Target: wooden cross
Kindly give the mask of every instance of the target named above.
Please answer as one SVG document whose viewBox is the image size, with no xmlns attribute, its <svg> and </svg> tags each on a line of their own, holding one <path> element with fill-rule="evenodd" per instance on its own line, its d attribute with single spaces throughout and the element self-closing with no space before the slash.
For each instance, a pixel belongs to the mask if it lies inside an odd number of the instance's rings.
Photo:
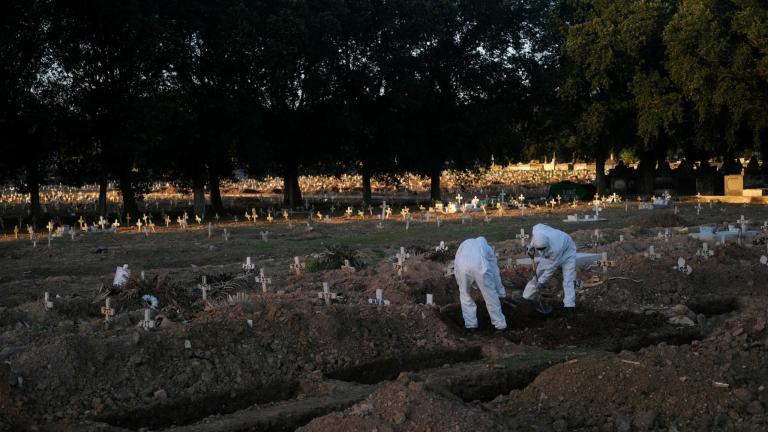
<svg viewBox="0 0 768 432">
<path fill-rule="evenodd" d="M 111 307 L 111 300 L 108 296 L 105 300 L 105 304 L 106 305 L 101 308 L 101 312 L 105 317 L 105 321 L 110 321 L 110 318 L 115 315 L 115 309 Z"/>
<path fill-rule="evenodd" d="M 702 245 L 701 249 L 697 249 L 696 255 L 701 257 L 705 259 L 708 259 L 709 257 L 714 255 L 714 251 L 708 248 L 708 245 L 705 241 Z"/>
<path fill-rule="evenodd" d="M 355 271 L 355 267 L 351 265 L 348 259 L 346 259 L 345 258 L 344 263 L 341 267 L 341 270 L 347 273 L 354 273 Z"/>
<path fill-rule="evenodd" d="M 318 293 L 318 298 L 323 299 L 326 305 L 330 305 L 332 300 L 334 300 L 337 298 L 337 294 L 335 293 L 330 292 L 329 284 L 328 282 L 324 282 L 323 281 L 322 286 L 323 291 Z"/>
<path fill-rule="evenodd" d="M 297 276 L 301 275 L 301 272 L 305 269 L 306 265 L 303 261 L 302 263 L 297 255 L 294 257 L 294 261 L 290 266 L 290 270 L 296 274 Z"/>
<path fill-rule="evenodd" d="M 263 293 L 267 293 L 267 286 L 272 284 L 271 278 L 266 277 L 265 274 L 264 268 L 260 268 L 260 270 L 259 275 L 254 278 L 256 282 L 261 284 Z"/>
<path fill-rule="evenodd" d="M 203 301 L 207 301 L 208 296 L 208 292 L 210 289 L 210 284 L 207 283 L 207 277 L 203 274 L 201 284 L 199 284 L 200 290 L 201 288 L 202 297 Z"/>
<path fill-rule="evenodd" d="M 84 225 L 85 225 L 85 221 L 82 215 L 81 215 L 78 220 L 79 225 L 82 230 Z"/>
<path fill-rule="evenodd" d="M 164 217 L 164 221 L 166 228 L 168 228 L 171 222 L 171 220 L 170 216 L 166 214 Z"/>
<path fill-rule="evenodd" d="M 602 259 L 597 261 L 596 262 L 597 265 L 602 268 L 603 272 L 603 276 L 604 280 L 608 280 L 607 279 L 608 268 L 615 267 L 616 265 L 615 261 L 611 260 L 608 260 L 607 253 L 608 252 L 603 252 L 602 255 Z"/>
<path fill-rule="evenodd" d="M 244 214 L 245 218 L 250 222 L 252 218 L 250 213 L 247 210 Z"/>
<path fill-rule="evenodd" d="M 143 225 L 141 218 L 136 222 L 137 229 L 140 233 L 141 232 L 141 228 Z"/>
<path fill-rule="evenodd" d="M 661 255 L 655 252 L 654 247 L 653 245 L 650 245 L 648 251 L 643 254 L 645 257 L 651 259 L 651 260 L 655 260 L 661 257 Z"/>
<path fill-rule="evenodd" d="M 49 235 L 50 236 L 54 227 L 54 225 L 52 221 L 50 219 L 46 227 L 48 231 Z"/>
<path fill-rule="evenodd" d="M 268 222 L 272 222 L 274 219 L 271 213 L 272 212 L 268 212 L 267 220 Z"/>
<path fill-rule="evenodd" d="M 251 213 L 251 217 L 253 222 L 255 223 L 258 218 L 258 214 L 255 208 L 252 208 Z"/>
<path fill-rule="evenodd" d="M 526 240 L 530 238 L 530 235 L 527 235 L 525 232 L 524 228 L 521 228 L 520 230 L 520 234 L 518 234 L 517 233 L 516 238 L 520 239 L 521 245 L 522 246 L 524 247 L 526 243 Z"/>
<path fill-rule="evenodd" d="M 202 219 L 199 215 L 195 215 L 195 219 L 198 225 L 200 225 L 202 221 Z"/>
</svg>

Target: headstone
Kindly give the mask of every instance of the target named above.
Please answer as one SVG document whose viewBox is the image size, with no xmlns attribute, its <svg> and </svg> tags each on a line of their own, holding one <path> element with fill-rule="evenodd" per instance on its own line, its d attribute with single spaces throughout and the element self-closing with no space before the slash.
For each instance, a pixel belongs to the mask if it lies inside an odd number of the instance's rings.
<svg viewBox="0 0 768 432">
<path fill-rule="evenodd" d="M 743 179 L 743 175 L 740 174 L 736 175 L 727 175 L 723 176 L 724 182 L 724 194 L 727 196 L 743 196 L 744 183 Z"/>
</svg>

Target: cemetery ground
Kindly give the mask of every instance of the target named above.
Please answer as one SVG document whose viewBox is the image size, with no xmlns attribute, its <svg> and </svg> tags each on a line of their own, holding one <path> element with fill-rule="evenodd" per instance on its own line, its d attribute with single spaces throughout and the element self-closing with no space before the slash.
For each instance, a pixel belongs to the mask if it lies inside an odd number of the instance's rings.
<svg viewBox="0 0 768 432">
<path fill-rule="evenodd" d="M 573 209 L 510 211 L 485 223 L 481 212 L 463 222 L 456 216 L 426 222 L 420 214 L 407 226 L 398 216 L 385 221 L 338 217 L 329 222 L 283 221 L 211 225 L 192 223 L 186 232 L 176 228 L 145 234 L 134 230 L 95 232 L 38 241 L 35 247 L 25 236 L 0 241 L 0 430 L 103 431 L 144 430 L 198 431 L 305 430 L 311 431 L 574 430 L 594 431 L 667 430 L 766 430 L 768 339 L 765 332 L 768 304 L 768 266 L 759 262 L 767 247 L 761 228 L 768 216 L 764 206 L 702 205 L 698 215 L 693 203 L 680 203 L 677 215 L 672 209 L 637 210 L 637 204 L 620 203 L 603 210 L 604 222 L 563 222 Z M 589 262 L 578 270 L 581 281 L 575 316 L 563 312 L 559 276 L 548 284 L 544 297 L 556 308 L 550 317 L 541 317 L 526 303 L 504 305 L 510 332 L 494 333 L 478 292 L 479 333 L 464 332 L 456 283 L 445 271 L 461 240 L 483 234 L 495 249 L 510 298 L 518 299 L 532 269 L 515 261 L 525 255 L 518 235 L 522 227 L 527 234 L 535 223 L 546 223 L 571 233 L 580 252 L 606 253 L 605 268 Z M 702 224 L 734 224 L 743 215 L 755 237 L 709 241 L 710 256 L 692 236 Z M 131 277 L 124 287 L 111 287 L 116 267 L 128 263 Z M 154 296 L 160 305 L 146 316 L 143 295 Z M 378 292 L 388 305 L 371 304 Z M 397 268 L 401 246 L 408 255 Z M 246 256 L 253 265 L 246 276 Z M 263 268 L 264 282 L 255 280 Z M 429 293 L 435 304 L 425 304 Z"/>
</svg>

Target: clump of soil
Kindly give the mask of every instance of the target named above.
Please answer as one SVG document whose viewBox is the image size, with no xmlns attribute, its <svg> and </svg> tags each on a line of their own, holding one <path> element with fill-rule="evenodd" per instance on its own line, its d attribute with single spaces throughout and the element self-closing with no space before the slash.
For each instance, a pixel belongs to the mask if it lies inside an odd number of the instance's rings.
<svg viewBox="0 0 768 432">
<path fill-rule="evenodd" d="M 480 406 L 464 404 L 458 397 L 429 389 L 417 374 L 401 374 L 395 382 L 388 383 L 365 400 L 343 411 L 317 418 L 298 430 L 306 432 L 369 431 L 437 431 L 460 430 L 506 431 L 518 427 L 512 419 L 484 409 Z"/>
</svg>

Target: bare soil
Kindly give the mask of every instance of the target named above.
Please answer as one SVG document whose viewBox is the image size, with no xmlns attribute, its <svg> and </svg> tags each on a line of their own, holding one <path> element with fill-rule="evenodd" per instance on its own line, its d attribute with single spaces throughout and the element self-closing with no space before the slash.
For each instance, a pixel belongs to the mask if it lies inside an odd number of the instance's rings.
<svg viewBox="0 0 768 432">
<path fill-rule="evenodd" d="M 402 221 L 346 220 L 289 227 L 284 222 L 217 225 L 210 239 L 205 226 L 144 235 L 133 232 L 82 234 L 33 245 L 28 239 L 0 241 L 0 430 L 118 431 L 123 430 L 374 430 L 385 431 L 468 430 L 766 430 L 768 367 L 768 267 L 758 261 L 767 248 L 760 238 L 710 246 L 715 255 L 705 259 L 695 254 L 702 244 L 689 236 L 705 223 L 723 226 L 743 214 L 757 231 L 768 214 L 760 206 L 707 206 L 698 217 L 690 203 L 679 203 L 680 215 L 668 210 L 637 212 L 618 204 L 603 213 L 608 222 L 569 225 L 561 221 L 572 209 L 529 211 L 484 223 L 479 215 L 464 223 L 457 217 L 444 219 L 439 229 L 434 222 L 414 221 L 407 231 Z M 445 275 L 447 262 L 462 239 L 484 234 L 495 248 L 510 298 L 518 300 L 532 269 L 522 266 L 506 267 L 507 258 L 522 258 L 524 249 L 514 235 L 540 221 L 570 231 L 581 252 L 607 253 L 615 265 L 605 271 L 593 264 L 578 271 L 586 285 L 578 291 L 576 314 L 563 311 L 561 281 L 557 275 L 542 293 L 554 309 L 552 316 L 540 316 L 527 302 L 503 307 L 511 329 L 495 333 L 478 292 L 480 330 L 470 334 L 464 328 L 454 279 Z M 355 271 L 321 267 L 336 246 L 345 246 L 359 265 Z M 148 331 L 140 327 L 146 305 L 142 295 L 156 296 L 161 306 L 151 314 L 158 327 Z M 110 287 L 115 267 L 126 263 L 132 268 L 132 278 L 124 288 Z M 392 263 L 401 245 L 410 253 L 406 271 L 399 276 Z M 338 296 L 329 306 L 318 295 L 325 281 Z M 106 324 L 100 310 L 108 296 L 117 314 Z M 265 293 L 254 277 L 262 267 L 271 280 Z M 288 268 L 296 255 L 308 266 L 297 276 Z M 254 273 L 245 275 L 242 265 L 248 255 L 258 264 Z M 203 275 L 211 286 L 207 302 L 202 300 L 199 285 Z M 694 271 L 689 275 L 679 272 L 675 265 L 682 256 Z M 390 305 L 368 304 L 380 289 Z M 49 291 L 55 305 L 47 311 L 40 299 Z M 643 255 L 651 244 L 661 256 L 653 260 Z M 451 252 L 433 252 L 441 239 Z M 425 305 L 426 294 L 433 294 L 436 305 Z M 222 228 L 227 228 L 231 238 L 223 240 Z M 271 231 L 265 243 L 259 232 Z"/>
</svg>

